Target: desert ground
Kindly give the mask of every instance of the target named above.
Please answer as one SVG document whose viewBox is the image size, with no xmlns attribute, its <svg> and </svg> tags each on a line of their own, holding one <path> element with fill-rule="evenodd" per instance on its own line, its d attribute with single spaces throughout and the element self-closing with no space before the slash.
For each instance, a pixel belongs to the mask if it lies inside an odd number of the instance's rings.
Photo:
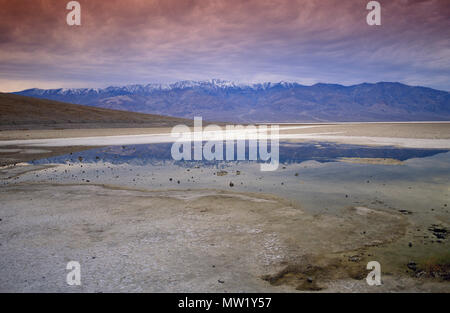
<svg viewBox="0 0 450 313">
<path fill-rule="evenodd" d="M 170 127 L 152 127 L 126 128 L 110 127 L 79 129 L 16 129 L 0 131 L 0 195 L 0 291 L 87 292 L 130 291 L 167 292 L 300 292 L 305 291 L 324 292 L 431 292 L 450 292 L 450 246 L 447 236 L 450 225 L 449 205 L 450 201 L 450 123 L 358 123 L 281 125 L 280 139 L 289 142 L 323 142 L 380 147 L 391 146 L 408 149 L 440 149 L 444 152 L 429 157 L 400 160 L 393 158 L 343 158 L 335 162 L 321 163 L 309 161 L 285 164 L 276 172 L 260 173 L 256 164 L 230 164 L 223 168 L 216 166 L 198 166 L 183 168 L 173 163 L 159 163 L 148 165 L 116 164 L 101 160 L 96 163 L 84 163 L 76 154 L 92 149 L 113 146 L 170 142 Z M 71 259 L 81 263 L 82 286 L 68 286 L 65 281 L 66 265 Z M 367 261 L 379 261 L 382 267 L 382 286 L 370 286 L 365 282 Z M 36 164 L 32 161 L 60 155 L 74 156 L 63 163 Z"/>
</svg>

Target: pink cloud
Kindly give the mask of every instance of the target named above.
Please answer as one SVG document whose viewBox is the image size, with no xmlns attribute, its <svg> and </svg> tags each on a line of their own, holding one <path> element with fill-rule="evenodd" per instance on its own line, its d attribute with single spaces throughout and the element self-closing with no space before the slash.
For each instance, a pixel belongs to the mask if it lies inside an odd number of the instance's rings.
<svg viewBox="0 0 450 313">
<path fill-rule="evenodd" d="M 82 8 L 82 27 L 69 27 L 65 22 L 67 0 L 11 1 L 0 0 L 0 75 L 19 81 L 61 81 L 61 83 L 85 81 L 89 85 L 219 77 L 235 80 L 250 80 L 255 77 L 287 77 L 298 80 L 304 79 L 320 81 L 347 82 L 365 80 L 400 80 L 407 82 L 409 76 L 422 77 L 423 84 L 450 89 L 441 79 L 450 71 L 450 3 L 445 0 L 411 1 L 382 1 L 382 27 L 369 27 L 365 21 L 367 0 L 353 0 L 280 0 L 276 1 L 260 0 L 182 0 L 80 1 Z"/>
</svg>

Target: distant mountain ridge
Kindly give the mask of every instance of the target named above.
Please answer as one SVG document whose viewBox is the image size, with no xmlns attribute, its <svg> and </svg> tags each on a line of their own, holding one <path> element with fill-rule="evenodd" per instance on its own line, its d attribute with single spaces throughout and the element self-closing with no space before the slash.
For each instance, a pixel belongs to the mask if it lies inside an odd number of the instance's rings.
<svg viewBox="0 0 450 313">
<path fill-rule="evenodd" d="M 171 84 L 130 85 L 119 87 L 64 89 L 30 89 L 15 93 L 20 95 L 61 101 L 98 107 L 187 118 L 200 115 L 206 120 L 238 122 L 295 122 L 392 121 L 450 120 L 450 93 L 425 87 L 404 85 L 400 83 L 383 82 L 372 84 L 366 83 L 350 86 L 334 84 L 317 84 L 309 86 L 288 82 L 249 84 L 240 84 L 222 80 L 214 79 L 205 81 L 182 81 Z"/>
</svg>

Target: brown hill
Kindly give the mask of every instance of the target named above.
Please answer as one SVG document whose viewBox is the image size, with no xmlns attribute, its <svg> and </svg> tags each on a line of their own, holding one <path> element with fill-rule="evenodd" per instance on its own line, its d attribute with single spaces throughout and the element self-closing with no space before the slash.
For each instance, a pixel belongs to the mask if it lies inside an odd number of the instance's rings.
<svg viewBox="0 0 450 313">
<path fill-rule="evenodd" d="M 191 125 L 193 121 L 186 119 L 169 117 L 160 115 L 148 114 L 124 111 L 100 108 L 67 103 L 56 101 L 29 97 L 6 93 L 0 93 L 0 130 L 17 129 L 44 129 L 67 128 L 105 128 L 128 127 L 170 127 L 179 124 Z"/>
</svg>

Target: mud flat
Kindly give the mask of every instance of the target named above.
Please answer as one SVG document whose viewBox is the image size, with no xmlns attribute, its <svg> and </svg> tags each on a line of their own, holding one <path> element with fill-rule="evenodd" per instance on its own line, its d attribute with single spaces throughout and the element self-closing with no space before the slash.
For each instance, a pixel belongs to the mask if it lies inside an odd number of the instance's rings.
<svg viewBox="0 0 450 313">
<path fill-rule="evenodd" d="M 429 139 L 450 139 L 450 122 L 406 122 L 400 123 L 388 122 L 386 123 L 336 123 L 284 124 L 280 124 L 281 134 L 301 134 L 324 133 L 340 133 L 342 136 L 404 138 Z M 103 136 L 116 136 L 170 133 L 172 127 L 121 127 L 111 124 L 111 128 L 83 128 L 80 124 L 78 129 L 70 128 L 48 129 L 39 129 L 5 130 L 0 131 L 0 141 L 9 140 L 39 139 L 58 138 L 94 137 Z"/>
<path fill-rule="evenodd" d="M 389 291 L 450 291 L 446 280 L 448 256 L 434 261 L 429 257 L 443 257 L 435 251 L 445 251 L 449 241 L 444 237 L 441 243 L 430 244 L 423 236 L 446 235 L 449 212 L 443 207 L 437 215 L 442 219 L 430 232 L 424 225 L 434 226 L 428 216 L 416 211 L 397 210 L 384 206 L 383 201 L 373 202 L 367 195 L 367 204 L 359 198 L 354 188 L 352 205 L 339 205 L 339 211 L 317 213 L 295 201 L 269 194 L 216 189 L 188 188 L 184 185 L 178 189 L 147 187 L 150 183 L 144 183 L 139 187 L 132 187 L 127 183 L 129 167 L 112 169 L 110 165 L 80 163 L 77 176 L 86 171 L 86 178 L 81 185 L 66 171 L 73 166 L 63 165 L 21 165 L 5 167 L 0 170 L 0 178 L 4 183 L 0 191 L 1 244 L 0 249 L 0 283 L 2 291 L 74 291 L 97 292 L 117 291 L 184 292 L 214 292 L 315 291 L 366 292 Z M 369 260 L 379 260 L 383 266 L 383 286 L 371 287 L 365 283 L 366 265 Z M 70 287 L 65 283 L 66 263 L 72 260 L 79 261 L 82 267 L 82 287 Z M 95 183 L 95 172 L 101 168 L 110 170 L 121 179 L 116 185 Z M 419 255 L 412 254 L 408 242 L 413 242 L 415 248 L 421 240 L 431 245 L 420 248 Z M 426 272 L 419 256 L 431 260 L 429 266 L 436 272 Z M 322 186 L 323 195 L 337 193 L 329 186 Z M 180 172 L 179 168 L 168 174 L 166 165 L 161 175 L 168 177 Z M 229 176 L 237 173 L 229 170 L 228 174 L 216 178 L 229 182 Z M 244 169 L 238 176 L 244 178 L 249 175 L 249 169 Z M 139 173 L 150 172 L 147 168 L 139 167 Z M 427 222 L 422 226 L 413 216 Z M 179 185 L 168 179 L 166 184 Z M 186 175 L 197 175 L 191 169 Z M 338 162 L 335 165 L 355 166 Z M 205 182 L 206 185 L 214 186 L 213 182 Z M 439 195 L 439 190 L 428 193 Z M 405 192 L 398 188 L 392 192 Z M 204 176 L 213 176 L 209 171 Z"/>
<path fill-rule="evenodd" d="M 355 158 L 345 157 L 340 159 L 341 162 L 355 163 L 366 164 L 375 164 L 394 165 L 399 165 L 403 164 L 403 162 L 392 158 Z"/>
<path fill-rule="evenodd" d="M 389 243 L 405 233 L 406 221 L 403 216 L 364 208 L 350 208 L 340 217 L 310 215 L 288 201 L 269 195 L 229 192 L 214 190 L 178 191 L 161 191 L 155 192 L 97 185 L 17 184 L 1 189 L 1 264 L 0 275 L 2 291 L 149 291 L 153 292 L 168 291 L 248 291 L 324 290 L 343 291 L 350 286 L 356 290 L 370 290 L 363 279 L 367 273 L 362 264 L 349 261 L 347 257 L 357 254 L 359 258 L 364 258 L 363 248 Z M 83 286 L 73 288 L 65 284 L 65 264 L 71 260 L 80 261 L 83 274 Z M 399 290 L 388 281 L 382 290 Z M 422 289 L 411 281 L 414 290 Z M 442 286 L 437 284 L 432 287 L 442 291 Z M 365 235 L 359 234 L 362 227 L 367 231 Z"/>
<path fill-rule="evenodd" d="M 312 124 L 282 124 L 282 127 L 303 126 L 314 126 L 314 128 L 304 129 L 301 133 L 312 133 L 318 130 L 323 133 L 328 132 L 338 132 L 344 136 L 381 137 L 400 138 L 433 139 L 450 139 L 450 122 L 371 122 L 354 123 L 351 122 L 347 123 Z M 297 130 L 287 130 L 286 133 L 297 133 Z"/>
</svg>

